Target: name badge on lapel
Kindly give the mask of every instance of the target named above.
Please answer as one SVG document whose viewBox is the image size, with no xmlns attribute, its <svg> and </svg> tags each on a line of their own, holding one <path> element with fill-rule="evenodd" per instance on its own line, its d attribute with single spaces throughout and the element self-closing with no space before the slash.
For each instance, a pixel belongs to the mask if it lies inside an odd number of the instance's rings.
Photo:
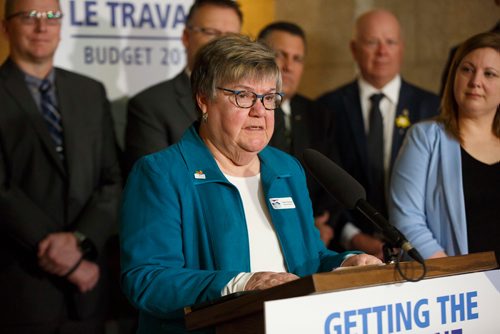
<svg viewBox="0 0 500 334">
<path fill-rule="evenodd" d="M 292 198 L 290 197 L 285 197 L 281 198 L 270 198 L 269 200 L 272 207 L 276 210 L 288 209 L 292 209 L 296 208 Z"/>
</svg>

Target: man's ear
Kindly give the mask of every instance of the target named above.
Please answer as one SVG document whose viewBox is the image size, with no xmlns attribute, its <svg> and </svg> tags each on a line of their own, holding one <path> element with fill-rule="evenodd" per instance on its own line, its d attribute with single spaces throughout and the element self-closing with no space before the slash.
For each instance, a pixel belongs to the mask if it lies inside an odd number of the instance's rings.
<svg viewBox="0 0 500 334">
<path fill-rule="evenodd" d="M 356 42 L 357 41 L 351 40 L 349 45 L 350 47 L 351 53 L 354 59 L 357 59 L 357 47 Z"/>
<path fill-rule="evenodd" d="M 182 42 L 185 49 L 187 49 L 189 45 L 189 38 L 188 33 L 189 33 L 187 28 L 184 28 L 183 33 L 181 39 Z"/>
<path fill-rule="evenodd" d="M 0 29 L 2 37 L 2 38 L 7 39 L 8 35 L 8 32 L 7 23 L 5 19 L 1 19 L 3 20 L 0 20 Z"/>
</svg>

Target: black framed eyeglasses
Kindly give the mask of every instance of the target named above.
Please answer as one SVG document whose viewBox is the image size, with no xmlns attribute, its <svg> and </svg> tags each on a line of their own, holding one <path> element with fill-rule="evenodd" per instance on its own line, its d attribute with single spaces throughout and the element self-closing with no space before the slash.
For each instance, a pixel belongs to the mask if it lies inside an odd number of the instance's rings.
<svg viewBox="0 0 500 334">
<path fill-rule="evenodd" d="M 280 107 L 285 93 L 277 93 L 257 94 L 253 92 L 244 90 L 233 90 L 220 87 L 216 88 L 232 94 L 235 96 L 235 101 L 238 107 L 245 108 L 249 108 L 253 107 L 259 98 L 263 105 L 266 110 L 274 110 Z"/>
<path fill-rule="evenodd" d="M 62 11 L 45 11 L 31 10 L 29 11 L 25 11 L 14 13 L 6 17 L 6 20 L 10 20 L 14 18 L 19 17 L 22 23 L 26 25 L 34 25 L 37 20 L 45 19 L 48 25 L 59 25 L 63 16 Z"/>
<path fill-rule="evenodd" d="M 201 27 L 189 25 L 187 27 L 188 29 L 196 32 L 200 32 L 208 36 L 217 37 L 221 36 L 224 34 L 223 32 L 219 30 L 214 28 Z"/>
</svg>

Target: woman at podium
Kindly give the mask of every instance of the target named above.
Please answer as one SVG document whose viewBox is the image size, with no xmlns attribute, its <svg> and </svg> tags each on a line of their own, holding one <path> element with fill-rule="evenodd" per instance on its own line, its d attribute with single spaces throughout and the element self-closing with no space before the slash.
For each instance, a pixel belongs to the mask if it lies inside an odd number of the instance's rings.
<svg viewBox="0 0 500 334">
<path fill-rule="evenodd" d="M 500 140 L 500 34 L 491 32 L 473 36 L 461 45 L 452 62 L 441 105 L 441 112 L 437 119 L 414 125 L 410 130 L 393 168 L 391 191 L 390 219 L 420 252 L 424 258 L 432 258 L 495 250 L 498 258 L 500 250 Z"/>
<path fill-rule="evenodd" d="M 122 269 L 122 284 L 126 295 L 140 311 L 139 333 L 183 332 L 182 315 L 179 311 L 185 306 L 215 299 L 234 292 L 267 288 L 318 272 L 330 271 L 338 266 L 352 266 L 381 263 L 378 259 L 370 255 L 354 253 L 336 253 L 325 248 L 314 225 L 312 210 L 303 169 L 296 159 L 285 153 L 267 145 L 273 133 L 274 111 L 282 101 L 281 76 L 272 51 L 263 45 L 240 36 L 232 35 L 216 39 L 201 49 L 191 76 L 193 95 L 201 120 L 192 125 L 178 144 L 143 158 L 133 167 L 124 192 L 121 231 Z"/>
</svg>

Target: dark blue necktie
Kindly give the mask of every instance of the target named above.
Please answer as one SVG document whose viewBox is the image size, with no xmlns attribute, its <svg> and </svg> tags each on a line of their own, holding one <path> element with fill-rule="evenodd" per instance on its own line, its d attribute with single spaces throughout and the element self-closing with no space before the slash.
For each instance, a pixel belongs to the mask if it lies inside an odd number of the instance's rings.
<svg viewBox="0 0 500 334">
<path fill-rule="evenodd" d="M 382 212 L 386 212 L 385 203 L 384 158 L 383 118 L 382 117 L 379 104 L 385 95 L 381 93 L 379 94 L 374 94 L 370 97 L 371 103 L 369 118 L 369 129 L 367 141 L 368 147 L 368 154 L 372 179 L 372 198 L 369 199 L 376 208 Z"/>
<path fill-rule="evenodd" d="M 41 99 L 41 111 L 44 118 L 46 122 L 51 136 L 55 144 L 56 150 L 63 159 L 63 131 L 61 121 L 61 116 L 50 94 L 50 90 L 52 85 L 49 80 L 45 79 L 42 83 L 39 88 Z"/>
</svg>

